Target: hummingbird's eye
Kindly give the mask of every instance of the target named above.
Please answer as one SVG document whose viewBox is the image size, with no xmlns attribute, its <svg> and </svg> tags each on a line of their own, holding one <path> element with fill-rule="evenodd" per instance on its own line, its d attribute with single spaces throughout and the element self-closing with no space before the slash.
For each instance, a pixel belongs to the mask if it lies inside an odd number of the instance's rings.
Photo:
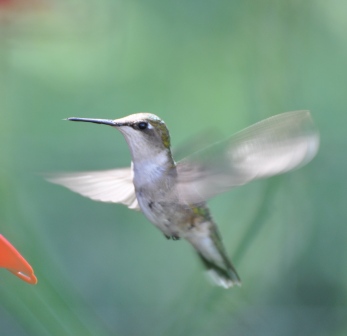
<svg viewBox="0 0 347 336">
<path fill-rule="evenodd" d="M 138 128 L 142 130 L 144 130 L 148 128 L 148 123 L 146 122 L 139 122 L 138 124 Z"/>
</svg>

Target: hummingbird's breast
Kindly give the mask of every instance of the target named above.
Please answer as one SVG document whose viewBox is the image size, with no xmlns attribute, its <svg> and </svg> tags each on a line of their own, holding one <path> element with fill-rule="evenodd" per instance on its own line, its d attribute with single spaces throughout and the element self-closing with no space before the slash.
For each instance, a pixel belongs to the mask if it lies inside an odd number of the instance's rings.
<svg viewBox="0 0 347 336">
<path fill-rule="evenodd" d="M 173 236 L 180 237 L 185 223 L 191 215 L 191 210 L 189 206 L 180 203 L 177 197 L 176 187 L 177 183 L 177 174 L 176 167 L 173 162 L 166 162 L 166 164 L 158 164 L 157 160 L 153 160 L 144 165 L 140 165 L 134 164 L 134 176 L 133 180 L 137 199 L 140 207 L 145 216 L 159 229 L 167 236 Z"/>
<path fill-rule="evenodd" d="M 205 222 L 210 222 L 211 218 L 208 209 L 204 203 L 192 205 L 180 202 L 175 191 L 175 182 L 167 180 L 162 183 L 156 185 L 153 189 L 153 185 L 145 187 L 135 188 L 138 202 L 142 211 L 147 218 L 159 229 L 167 236 L 186 238 L 192 233 L 199 229 L 200 225 Z"/>
<path fill-rule="evenodd" d="M 182 223 L 186 214 L 186 210 L 176 201 L 172 197 L 167 181 L 163 184 L 149 185 L 138 188 L 135 187 L 136 194 L 141 210 L 147 218 L 167 236 L 179 236 L 178 232 L 179 230 L 178 223 Z"/>
</svg>

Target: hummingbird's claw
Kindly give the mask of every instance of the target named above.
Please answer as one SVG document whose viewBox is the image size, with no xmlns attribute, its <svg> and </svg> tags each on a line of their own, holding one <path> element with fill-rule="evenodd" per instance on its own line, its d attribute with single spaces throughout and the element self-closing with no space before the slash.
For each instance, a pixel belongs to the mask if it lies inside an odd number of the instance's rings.
<svg viewBox="0 0 347 336">
<path fill-rule="evenodd" d="M 170 240 L 171 239 L 175 241 L 178 240 L 180 240 L 180 237 L 175 235 L 170 236 L 166 235 L 163 235 L 167 238 L 166 239 Z"/>
</svg>

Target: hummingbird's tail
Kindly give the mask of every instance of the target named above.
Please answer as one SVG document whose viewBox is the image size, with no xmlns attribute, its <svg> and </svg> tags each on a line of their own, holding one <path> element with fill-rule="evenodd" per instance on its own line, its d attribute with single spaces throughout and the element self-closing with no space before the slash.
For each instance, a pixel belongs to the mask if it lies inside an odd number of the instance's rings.
<svg viewBox="0 0 347 336">
<path fill-rule="evenodd" d="M 198 253 L 201 259 L 207 270 L 209 276 L 216 285 L 226 288 L 229 288 L 235 285 L 241 286 L 241 281 L 235 269 L 229 260 L 225 264 L 225 268 L 218 265 L 205 258 L 202 254 Z"/>
<path fill-rule="evenodd" d="M 187 237 L 187 240 L 190 241 L 197 251 L 199 256 L 207 270 L 209 276 L 216 285 L 226 288 L 229 288 L 235 285 L 241 286 L 241 281 L 234 267 L 228 258 L 216 227 L 213 223 L 209 222 L 209 235 L 195 235 L 191 237 Z"/>
</svg>

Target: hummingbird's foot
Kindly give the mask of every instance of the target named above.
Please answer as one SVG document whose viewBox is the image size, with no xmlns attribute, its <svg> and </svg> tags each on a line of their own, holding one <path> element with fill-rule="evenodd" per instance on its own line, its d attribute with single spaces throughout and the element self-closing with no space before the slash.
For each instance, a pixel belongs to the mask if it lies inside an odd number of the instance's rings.
<svg viewBox="0 0 347 336">
<path fill-rule="evenodd" d="M 177 241 L 175 240 L 180 240 L 180 237 L 175 235 L 170 236 L 166 235 L 163 235 L 167 238 L 166 239 L 170 240 L 171 239 Z"/>
</svg>

